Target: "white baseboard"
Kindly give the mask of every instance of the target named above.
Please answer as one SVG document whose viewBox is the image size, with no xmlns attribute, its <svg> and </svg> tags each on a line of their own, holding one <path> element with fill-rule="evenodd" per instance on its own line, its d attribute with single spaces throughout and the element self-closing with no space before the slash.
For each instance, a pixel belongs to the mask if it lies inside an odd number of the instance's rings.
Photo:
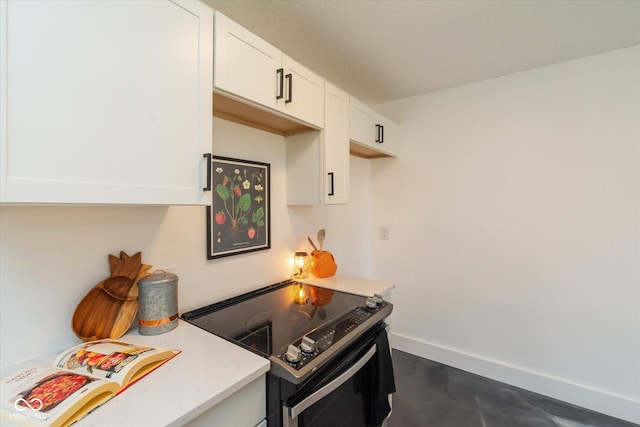
<svg viewBox="0 0 640 427">
<path fill-rule="evenodd" d="M 450 366 L 489 378 L 556 399 L 597 412 L 628 421 L 640 424 L 640 401 L 626 396 L 617 395 L 613 393 L 538 372 L 511 365 L 454 349 L 423 341 L 407 336 L 391 332 L 391 341 L 393 348 Z"/>
</svg>

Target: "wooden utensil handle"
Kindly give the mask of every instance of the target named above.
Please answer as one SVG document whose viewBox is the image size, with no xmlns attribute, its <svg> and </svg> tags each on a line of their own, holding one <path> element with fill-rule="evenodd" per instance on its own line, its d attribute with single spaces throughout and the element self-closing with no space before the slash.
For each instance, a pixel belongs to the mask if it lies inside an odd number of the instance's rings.
<svg viewBox="0 0 640 427">
<path fill-rule="evenodd" d="M 314 249 L 315 250 L 317 251 L 318 250 L 316 246 L 310 237 L 308 237 L 308 240 L 311 245 Z"/>
</svg>

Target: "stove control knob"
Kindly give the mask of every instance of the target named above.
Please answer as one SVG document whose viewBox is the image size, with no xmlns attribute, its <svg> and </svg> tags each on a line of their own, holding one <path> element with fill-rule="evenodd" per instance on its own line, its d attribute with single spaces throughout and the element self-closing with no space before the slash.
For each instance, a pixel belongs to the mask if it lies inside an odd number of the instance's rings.
<svg viewBox="0 0 640 427">
<path fill-rule="evenodd" d="M 382 304 L 383 302 L 383 297 L 378 294 L 374 294 L 373 298 L 374 300 L 378 306 Z"/>
<path fill-rule="evenodd" d="M 292 363 L 296 363 L 300 361 L 301 359 L 301 350 L 292 344 L 288 346 L 287 351 L 285 355 L 285 359 L 289 362 Z"/>
<path fill-rule="evenodd" d="M 300 348 L 304 353 L 309 354 L 313 353 L 317 350 L 316 342 L 312 339 L 307 336 L 304 336 L 301 341 Z"/>
<path fill-rule="evenodd" d="M 373 297 L 368 297 L 365 304 L 368 309 L 376 309 L 378 305 Z"/>
</svg>

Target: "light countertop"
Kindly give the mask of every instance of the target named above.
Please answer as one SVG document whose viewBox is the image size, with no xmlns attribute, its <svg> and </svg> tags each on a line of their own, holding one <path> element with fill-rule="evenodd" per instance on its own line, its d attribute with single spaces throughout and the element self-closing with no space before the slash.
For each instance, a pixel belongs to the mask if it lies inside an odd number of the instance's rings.
<svg viewBox="0 0 640 427">
<path fill-rule="evenodd" d="M 140 335 L 135 327 L 120 340 L 151 346 L 179 349 L 181 353 L 140 380 L 75 425 L 80 427 L 99 426 L 180 426 L 200 415 L 270 370 L 270 361 L 252 353 L 186 322 L 180 320 L 177 328 L 164 334 L 149 336 Z M 3 377 L 20 368 L 16 366 L 2 369 Z M 51 356 L 47 361 L 52 362 L 55 356 Z M 42 364 L 43 358 L 39 358 L 38 362 Z"/>
<path fill-rule="evenodd" d="M 355 294 L 365 296 L 372 296 L 378 294 L 383 296 L 395 288 L 395 284 L 388 282 L 342 275 L 336 275 L 326 278 L 317 278 L 311 275 L 307 278 L 303 279 L 295 279 L 300 282 L 321 287 Z"/>
<path fill-rule="evenodd" d="M 142 344 L 179 349 L 183 352 L 135 384 L 101 408 L 81 421 L 77 426 L 127 425 L 146 426 L 179 426 L 201 414 L 270 370 L 270 362 L 265 359 L 186 322 L 180 320 L 177 328 L 165 334 L 150 336 L 139 335 L 136 330 L 125 335 L 122 339 Z"/>
</svg>

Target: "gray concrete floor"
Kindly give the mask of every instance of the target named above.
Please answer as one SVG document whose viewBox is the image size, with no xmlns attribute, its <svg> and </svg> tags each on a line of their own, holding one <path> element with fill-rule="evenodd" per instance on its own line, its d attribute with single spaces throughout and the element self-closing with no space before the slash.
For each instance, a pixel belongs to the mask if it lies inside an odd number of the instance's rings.
<svg viewBox="0 0 640 427">
<path fill-rule="evenodd" d="M 486 378 L 444 365 L 394 349 L 392 355 L 397 392 L 393 395 L 393 410 L 388 427 L 640 427 L 640 426 L 588 410 Z"/>
</svg>

